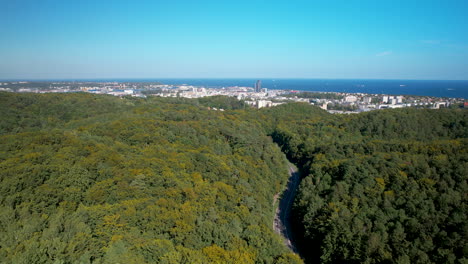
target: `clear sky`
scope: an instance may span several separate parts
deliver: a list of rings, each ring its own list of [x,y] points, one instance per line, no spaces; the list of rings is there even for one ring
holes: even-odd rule
[[[0,79],[139,78],[209,77],[214,78],[366,78],[399,79],[468,79],[468,0],[389,0],[257,1],[253,0],[203,1],[153,0],[149,1],[59,0],[0,0]]]

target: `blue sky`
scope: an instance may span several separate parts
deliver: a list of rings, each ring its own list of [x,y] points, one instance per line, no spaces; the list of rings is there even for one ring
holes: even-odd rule
[[[0,19],[0,79],[135,78],[209,77],[214,78],[366,78],[389,79],[468,79],[468,1],[464,0],[411,0],[401,1],[397,0],[259,1],[176,1],[69,0],[0,0],[2,15]]]

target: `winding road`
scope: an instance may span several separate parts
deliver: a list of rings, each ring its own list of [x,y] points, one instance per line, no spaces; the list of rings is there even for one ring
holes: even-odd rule
[[[293,243],[294,239],[291,227],[290,215],[292,207],[299,183],[300,183],[300,175],[297,169],[292,163],[288,162],[288,168],[290,177],[286,188],[283,192],[280,199],[279,206],[277,207],[273,223],[273,227],[275,232],[283,236],[285,244],[294,252],[299,253]]]

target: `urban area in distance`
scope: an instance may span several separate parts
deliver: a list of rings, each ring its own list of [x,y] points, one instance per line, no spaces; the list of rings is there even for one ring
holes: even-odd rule
[[[262,81],[258,80],[250,87],[237,86],[210,88],[185,84],[181,85],[165,84],[158,82],[149,82],[85,81],[10,81],[0,81],[0,91],[13,92],[48,93],[66,93],[83,92],[97,94],[105,94],[117,96],[148,97],[148,96],[194,98],[199,98],[213,96],[225,96],[234,97],[253,107],[259,108],[276,106],[289,102],[306,102],[319,107],[332,113],[357,113],[379,109],[413,107],[418,108],[430,108],[435,109],[453,107],[451,108],[468,107],[468,100],[463,98],[456,98],[409,95],[353,93],[287,90],[279,90],[262,87]],[[225,110],[213,108],[213,110]]]

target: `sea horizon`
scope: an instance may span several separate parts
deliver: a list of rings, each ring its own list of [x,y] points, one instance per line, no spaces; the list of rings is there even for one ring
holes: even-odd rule
[[[73,79],[69,78],[65,79],[20,79],[0,80],[3,82],[14,82],[18,81],[37,82],[71,82],[75,81],[80,82],[158,82],[169,85],[188,85],[210,88],[237,87],[253,87],[255,80],[261,80],[263,88],[278,90],[287,90],[317,92],[361,93],[372,94],[380,94],[416,96],[426,96],[456,98],[461,98],[468,99],[468,80],[426,80],[404,79],[342,79],[320,78],[242,78],[237,78],[91,78]]]
[[[266,80],[270,79],[275,80],[371,80],[394,81],[457,81],[468,82],[468,79],[432,79],[390,78],[333,78],[297,77],[230,77],[95,77],[91,78],[83,77],[78,78],[0,78],[0,81],[4,82],[5,81],[9,82],[18,81],[78,81],[136,81],[147,81],[170,80],[196,80],[194,79],[203,80],[207,79],[218,80]]]

